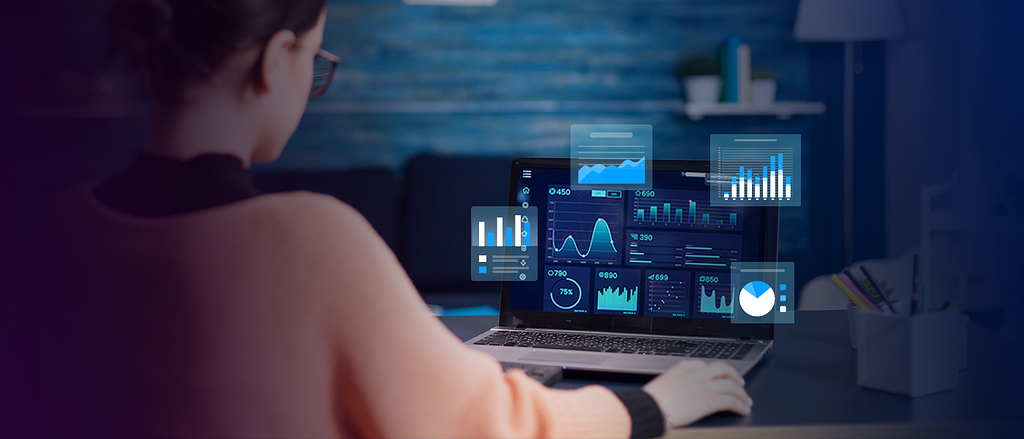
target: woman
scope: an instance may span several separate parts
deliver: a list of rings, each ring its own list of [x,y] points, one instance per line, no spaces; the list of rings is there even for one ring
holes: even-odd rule
[[[636,391],[615,393],[598,385],[570,391],[548,389],[517,371],[505,374],[494,359],[463,346],[429,311],[388,247],[357,212],[333,198],[304,192],[258,195],[247,172],[251,162],[275,160],[297,127],[310,94],[322,93],[329,75],[314,83],[314,65],[331,58],[320,50],[325,22],[325,0],[126,0],[112,10],[115,41],[145,73],[155,98],[151,137],[135,163],[123,174],[108,181],[76,187],[61,198],[54,213],[55,280],[66,294],[50,303],[61,324],[55,354],[75,357],[74,373],[60,373],[53,391],[69,401],[68,430],[105,435],[230,436],[258,437],[417,436],[652,436],[719,411],[749,414],[751,402],[736,371],[724,364],[684,361]]]

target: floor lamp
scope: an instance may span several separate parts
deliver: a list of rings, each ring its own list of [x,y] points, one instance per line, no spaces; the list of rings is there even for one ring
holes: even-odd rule
[[[853,261],[853,105],[854,79],[854,44],[858,42],[888,40],[900,38],[904,32],[898,0],[801,0],[798,7],[793,37],[798,41],[811,42],[844,42],[845,61],[844,66],[843,120],[843,202],[844,266],[850,266]]]

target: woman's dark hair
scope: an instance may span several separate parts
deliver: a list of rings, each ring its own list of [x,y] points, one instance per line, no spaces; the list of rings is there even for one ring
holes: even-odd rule
[[[174,102],[179,99],[183,87],[209,78],[232,53],[257,45],[263,46],[278,30],[290,30],[300,35],[314,27],[328,0],[118,0],[109,11],[107,18],[112,30],[111,57],[120,54],[124,56],[130,68],[142,70],[155,98],[162,102]],[[259,72],[257,63],[254,73]]]

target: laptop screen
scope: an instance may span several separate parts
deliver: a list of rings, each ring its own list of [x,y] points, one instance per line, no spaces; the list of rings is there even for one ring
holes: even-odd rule
[[[770,339],[771,325],[731,324],[734,292],[730,284],[730,262],[775,261],[777,243],[777,208],[711,206],[708,177],[709,165],[707,161],[654,161],[651,189],[629,189],[612,186],[577,191],[570,183],[569,160],[523,158],[514,160],[510,204],[538,207],[537,229],[545,234],[538,239],[537,280],[505,282],[502,307],[502,325],[540,327],[699,335],[737,334]]]

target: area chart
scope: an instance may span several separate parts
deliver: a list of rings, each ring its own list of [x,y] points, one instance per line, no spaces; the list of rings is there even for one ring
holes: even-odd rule
[[[607,265],[621,263],[623,198],[594,197],[591,191],[580,191],[572,190],[567,186],[552,186],[549,190],[547,209],[546,252],[546,261],[556,263],[602,264]]]

